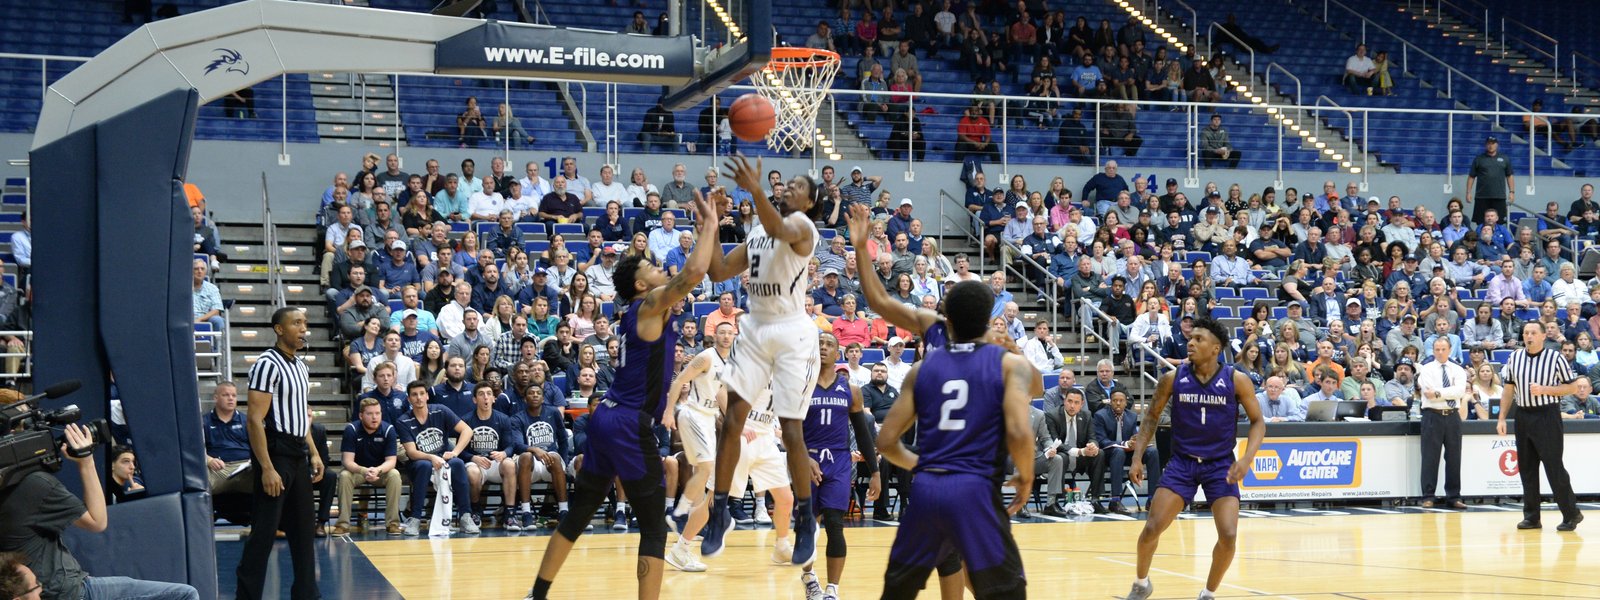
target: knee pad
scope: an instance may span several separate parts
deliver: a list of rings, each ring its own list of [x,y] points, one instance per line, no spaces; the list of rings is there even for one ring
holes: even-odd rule
[[[919,567],[897,563],[891,560],[887,567],[885,575],[885,584],[882,595],[880,600],[912,600],[925,588],[930,570],[924,567]]]
[[[836,509],[824,509],[820,521],[827,533],[828,539],[825,554],[826,558],[845,558],[847,553],[847,546],[843,531],[845,517],[843,511]]]

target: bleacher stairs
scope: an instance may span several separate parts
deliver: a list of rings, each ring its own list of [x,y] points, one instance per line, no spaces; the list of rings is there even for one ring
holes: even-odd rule
[[[335,73],[315,73],[309,75],[312,103],[315,109],[317,132],[324,143],[350,144],[354,143],[369,144],[390,148],[405,144],[405,128],[400,124],[395,93],[389,76],[380,74]]]

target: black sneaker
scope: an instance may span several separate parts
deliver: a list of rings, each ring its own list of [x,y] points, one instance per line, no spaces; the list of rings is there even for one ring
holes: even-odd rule
[[[1112,501],[1108,507],[1110,512],[1122,515],[1131,515],[1132,511],[1121,504],[1120,501]]]
[[[1574,531],[1577,525],[1583,521],[1584,517],[1582,513],[1580,513],[1573,519],[1564,521],[1556,527],[1557,531],[1567,532]]]
[[[1525,519],[1517,524],[1517,529],[1521,530],[1534,529],[1538,529],[1542,528],[1542,524],[1539,521],[1531,519]]]

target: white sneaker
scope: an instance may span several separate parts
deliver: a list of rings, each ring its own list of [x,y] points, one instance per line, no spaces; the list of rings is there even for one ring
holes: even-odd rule
[[[791,563],[793,555],[793,547],[790,545],[786,545],[775,546],[771,558],[774,563],[787,565]]]
[[[821,586],[814,571],[804,571],[801,577],[805,590],[806,600],[822,600],[824,594]]]
[[[460,519],[462,532],[468,534],[479,534],[481,531],[481,526],[480,517],[475,513],[465,515]]]
[[[764,507],[758,506],[755,511],[755,522],[758,524],[772,524],[772,519]]]
[[[410,536],[412,537],[420,535],[420,520],[414,517],[406,519],[403,532],[403,536]]]
[[[678,570],[686,572],[703,572],[707,570],[707,565],[699,561],[691,553],[681,546],[675,544],[665,557],[665,562]]]

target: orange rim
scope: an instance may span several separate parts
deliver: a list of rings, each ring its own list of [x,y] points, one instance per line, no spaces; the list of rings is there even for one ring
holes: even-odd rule
[[[826,65],[839,63],[841,59],[840,55],[832,51],[810,48],[782,47],[774,47],[772,51],[772,58],[763,69],[771,71],[780,71],[792,68],[818,68]]]

